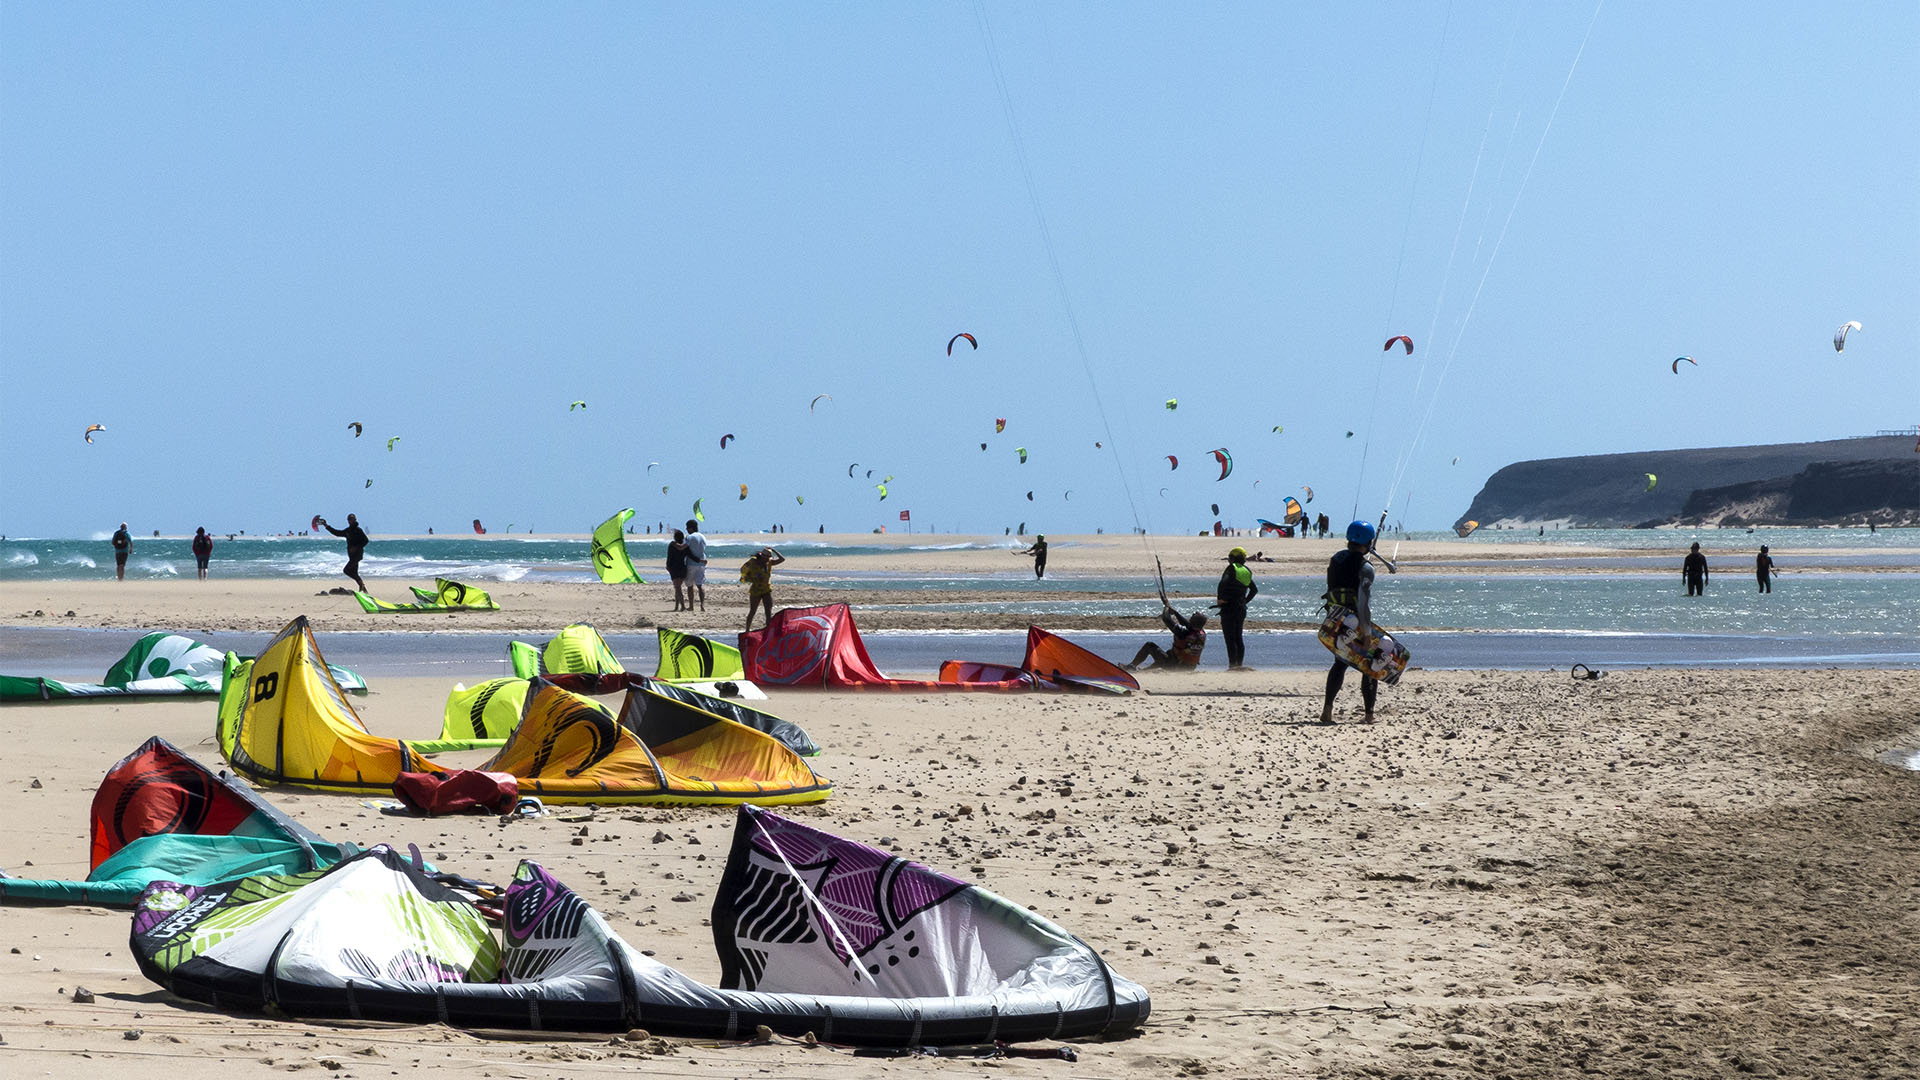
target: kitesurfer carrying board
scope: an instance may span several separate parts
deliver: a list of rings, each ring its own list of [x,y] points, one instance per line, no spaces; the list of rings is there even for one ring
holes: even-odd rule
[[[1379,678],[1396,679],[1407,663],[1407,651],[1372,624],[1370,601],[1375,574],[1367,559],[1377,531],[1373,525],[1356,519],[1346,530],[1347,547],[1331,556],[1327,571],[1326,601],[1330,613],[1318,637],[1335,655],[1327,677],[1320,724],[1333,724],[1333,704],[1349,666],[1361,669],[1364,722],[1373,722]]]
[[[355,514],[350,513],[347,518],[347,527],[343,530],[334,528],[323,516],[317,519],[320,526],[330,533],[345,540],[347,549],[347,561],[341,572],[355,581],[360,592],[368,590],[359,574],[359,564],[370,539],[359,525]]]

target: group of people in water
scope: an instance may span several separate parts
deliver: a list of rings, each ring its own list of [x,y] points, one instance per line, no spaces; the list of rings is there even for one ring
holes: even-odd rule
[[[1698,542],[1693,542],[1687,556],[1683,559],[1682,574],[1687,596],[1703,596],[1710,577],[1710,568]],[[1755,559],[1755,570],[1758,592],[1771,594],[1773,580],[1777,573],[1768,545],[1761,545]]]

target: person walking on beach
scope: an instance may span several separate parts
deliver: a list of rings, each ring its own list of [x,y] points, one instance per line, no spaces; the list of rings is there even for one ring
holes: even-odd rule
[[[687,611],[693,610],[693,599],[697,590],[700,611],[704,612],[704,587],[707,563],[706,552],[708,539],[699,530],[697,520],[690,519],[685,522],[686,566]]]
[[[1174,637],[1171,650],[1163,650],[1157,643],[1150,641],[1144,643],[1131,662],[1123,666],[1130,671],[1138,671],[1142,663],[1152,660],[1152,669],[1167,668],[1189,671],[1197,670],[1206,642],[1207,616],[1200,610],[1182,618],[1170,604],[1163,600],[1162,620]]]
[[[1756,571],[1758,591],[1762,593],[1772,593],[1771,581],[1774,575],[1774,565],[1769,553],[1768,545],[1762,545],[1756,557]]]
[[[1044,578],[1044,574],[1048,547],[1044,534],[1037,534],[1034,544],[1028,549],[1020,554],[1033,556],[1034,560],[1034,567],[1036,579]]]
[[[116,566],[116,580],[124,580],[126,562],[133,549],[130,533],[126,522],[122,522],[111,540]]]
[[[1683,561],[1683,577],[1689,597],[1703,595],[1705,587],[1710,575],[1706,558],[1701,552],[1699,542],[1693,542],[1689,553]]]
[[[775,548],[765,547],[754,553],[742,566],[740,576],[749,585],[749,610],[747,614],[745,630],[750,631],[755,611],[761,604],[765,607],[767,622],[770,626],[773,609],[773,602],[771,588],[771,567],[784,562],[784,557]]]
[[[336,529],[323,517],[319,519],[321,526],[333,535],[346,539],[347,560],[342,573],[355,581],[359,591],[366,593],[367,589],[359,573],[359,565],[369,540],[368,536],[359,525],[355,514],[348,513],[346,530]]]
[[[1375,527],[1368,522],[1356,520],[1347,527],[1347,546],[1330,557],[1327,571],[1327,600],[1330,605],[1348,608],[1357,614],[1356,641],[1363,641],[1374,637],[1369,600],[1375,572],[1366,560],[1376,535]],[[1349,662],[1336,655],[1327,676],[1320,724],[1332,724],[1333,701],[1343,684]],[[1373,722],[1378,682],[1363,672],[1361,686],[1364,711],[1363,722]]]
[[[212,538],[208,535],[203,527],[198,527],[192,542],[191,549],[196,561],[198,580],[206,580],[208,573],[208,566],[213,546]]]
[[[666,551],[666,569],[673,586],[675,607],[674,611],[690,610],[690,606],[684,593],[688,567],[687,559],[688,549],[685,534],[682,530],[676,529]]]
[[[1245,670],[1242,630],[1249,604],[1259,591],[1251,571],[1245,564],[1247,553],[1243,547],[1236,546],[1230,550],[1226,567],[1216,587],[1216,601],[1220,612],[1221,632],[1227,650],[1228,670],[1233,671]]]

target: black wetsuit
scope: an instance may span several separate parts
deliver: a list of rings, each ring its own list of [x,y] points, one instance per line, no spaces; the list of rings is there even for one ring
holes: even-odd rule
[[[1327,598],[1332,604],[1357,611],[1360,586],[1363,580],[1370,584],[1374,575],[1373,568],[1366,562],[1366,554],[1347,548],[1335,553],[1330,559],[1327,571]],[[1325,700],[1330,704],[1343,684],[1346,670],[1352,665],[1336,654],[1326,680]],[[1371,718],[1377,695],[1377,680],[1363,673],[1361,690],[1366,714]]]
[[[1764,593],[1770,593],[1773,564],[1771,557],[1765,553],[1759,553],[1756,557],[1756,571],[1758,591]]]
[[[1047,545],[1045,541],[1037,541],[1030,549],[1033,556],[1036,579],[1043,578],[1047,557]]]
[[[1683,572],[1688,596],[1703,595],[1709,572],[1705,556],[1697,551],[1691,551],[1683,563]]]
[[[1251,572],[1230,562],[1216,587],[1216,599],[1220,613],[1221,633],[1227,652],[1229,670],[1243,666],[1244,650],[1242,631],[1248,605],[1258,592],[1258,585],[1253,582]],[[1245,583],[1241,581],[1236,570],[1246,573]]]

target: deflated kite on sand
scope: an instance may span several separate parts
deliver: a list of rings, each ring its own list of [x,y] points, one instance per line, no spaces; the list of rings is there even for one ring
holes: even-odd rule
[[[749,1037],[759,1025],[793,1037],[812,1031],[825,1044],[945,1045],[1117,1034],[1143,1025],[1151,1012],[1149,995],[1066,929],[983,888],[887,852],[743,805],[710,913],[722,978],[709,987],[624,942],[603,916],[536,862],[522,861],[504,891],[500,932],[467,894],[389,848],[374,848],[324,871],[233,880],[210,886],[161,884],[143,894],[133,918],[132,948],[142,973],[175,995],[229,1009],[307,1020],[372,1020],[496,1028],[623,1031],[642,1026],[655,1034],[732,1040]]]

